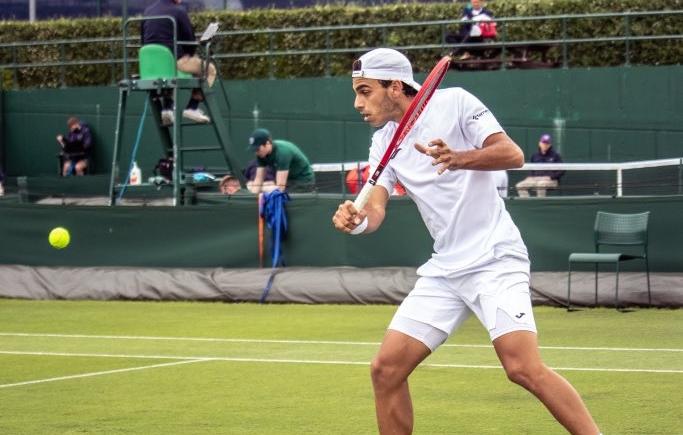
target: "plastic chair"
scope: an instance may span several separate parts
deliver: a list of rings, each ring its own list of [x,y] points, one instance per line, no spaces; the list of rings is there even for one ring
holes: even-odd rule
[[[614,263],[616,268],[616,281],[615,304],[619,309],[619,264],[623,261],[641,259],[645,260],[648,295],[648,306],[651,306],[651,299],[648,254],[648,224],[649,212],[633,214],[617,214],[598,211],[596,217],[594,228],[595,253],[570,253],[569,258],[567,304],[567,311],[571,309],[571,271],[572,263],[595,263],[595,303],[597,307],[598,279],[598,267],[600,263]],[[610,253],[599,253],[602,245],[615,246],[641,247],[641,254]]]
[[[192,78],[191,74],[177,70],[176,61],[175,57],[168,47],[158,44],[147,44],[140,48],[139,55],[139,62],[140,78],[144,80],[147,79],[155,80],[161,78],[165,79],[176,78]]]

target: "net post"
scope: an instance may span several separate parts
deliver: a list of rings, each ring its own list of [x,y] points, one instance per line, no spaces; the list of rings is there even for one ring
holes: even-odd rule
[[[622,170],[623,169],[619,168],[615,171],[617,171],[617,187],[617,192],[616,196],[618,197],[622,197],[623,193],[622,188]]]

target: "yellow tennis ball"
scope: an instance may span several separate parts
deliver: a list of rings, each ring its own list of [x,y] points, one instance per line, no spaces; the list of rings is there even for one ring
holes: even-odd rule
[[[68,246],[70,242],[70,235],[68,230],[62,227],[55,227],[49,234],[48,238],[50,245],[57,249],[62,249]]]

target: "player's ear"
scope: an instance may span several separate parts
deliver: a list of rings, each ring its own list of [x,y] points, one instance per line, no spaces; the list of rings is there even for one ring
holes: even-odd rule
[[[399,97],[403,92],[403,84],[401,81],[395,80],[391,83],[390,87],[392,95],[395,98]]]

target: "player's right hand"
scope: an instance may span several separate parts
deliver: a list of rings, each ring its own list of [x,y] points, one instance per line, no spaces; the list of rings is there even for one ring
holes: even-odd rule
[[[366,218],[366,214],[365,210],[358,211],[355,208],[352,201],[348,200],[341,204],[340,204],[332,219],[332,223],[337,230],[344,233],[349,233],[354,229]]]

